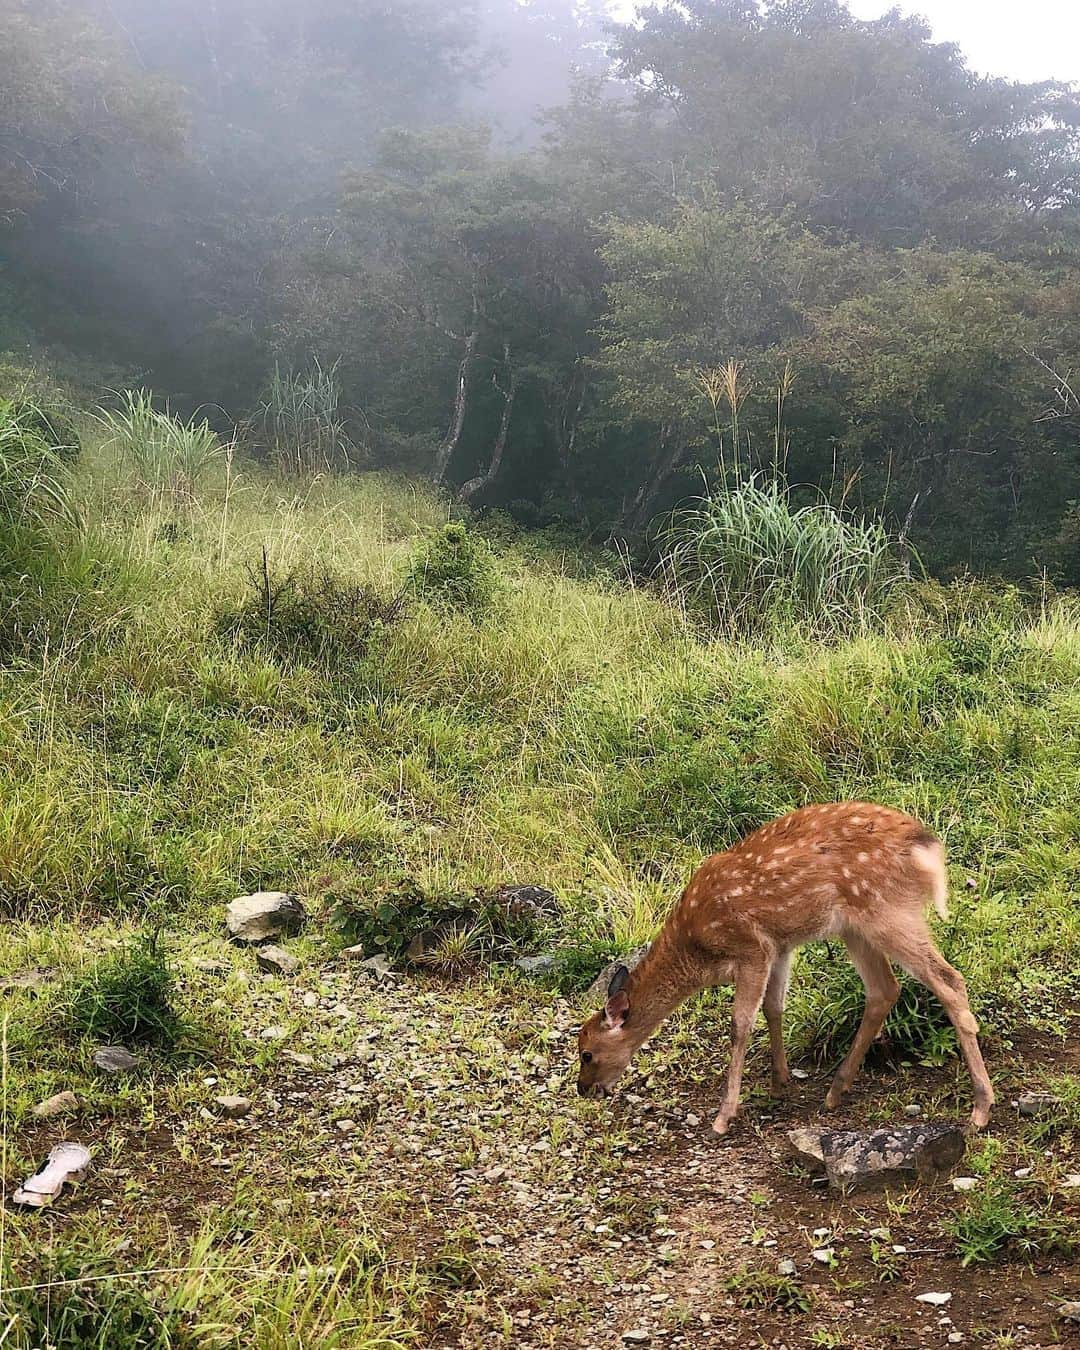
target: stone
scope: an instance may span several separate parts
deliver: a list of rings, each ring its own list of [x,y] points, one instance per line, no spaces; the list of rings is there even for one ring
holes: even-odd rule
[[[950,1292],[926,1292],[916,1296],[916,1301],[932,1306],[938,1307],[943,1306],[951,1301],[952,1295]]]
[[[495,892],[494,902],[510,919],[535,923],[553,921],[559,917],[560,910],[558,902],[553,892],[546,888],[532,885],[504,885]]]
[[[58,972],[56,967],[33,967],[0,980],[0,992],[25,991],[35,996],[55,981]]]
[[[904,1116],[910,1119],[916,1119],[922,1116],[922,1109],[920,1105],[916,1104],[910,1104],[904,1107]]]
[[[535,955],[520,957],[513,963],[516,970],[527,975],[535,975],[547,973],[556,966],[556,957],[549,953]]]
[[[257,949],[256,958],[259,968],[269,973],[288,977],[293,975],[300,969],[300,962],[296,957],[280,947],[273,945],[268,945]]]
[[[260,1039],[273,1042],[282,1040],[286,1038],[288,1034],[287,1028],[276,1024],[265,1027],[260,1033]]]
[[[1056,1312],[1057,1318],[1060,1320],[1080,1324],[1080,1301],[1067,1301],[1059,1305]]]
[[[1049,1114],[1061,1108],[1063,1104],[1060,1098],[1052,1093],[1040,1091],[1022,1094],[1019,1098],[1017,1103],[1019,1114],[1025,1117],[1037,1117]]]
[[[193,967],[203,973],[214,975],[222,975],[227,974],[230,968],[225,962],[209,958],[197,958],[192,961]]]
[[[955,1192],[970,1192],[977,1188],[978,1184],[978,1177],[960,1176],[952,1178],[952,1187]]]
[[[647,945],[636,948],[629,952],[616,958],[602,970],[587,991],[586,998],[594,1001],[605,1002],[607,995],[607,990],[615,971],[620,966],[625,966],[631,971],[639,965],[649,949]]]
[[[1080,1188],[1080,1173],[1072,1173],[1065,1176],[1059,1184],[1060,1189],[1073,1189]]]
[[[215,1097],[214,1101],[220,1107],[222,1115],[228,1119],[241,1119],[251,1111],[251,1100],[245,1097],[227,1094]]]
[[[621,1338],[624,1344],[631,1345],[650,1345],[652,1340],[651,1334],[647,1330],[640,1328],[636,1328],[627,1331],[623,1333]]]
[[[831,1189],[843,1191],[894,1184],[910,1184],[912,1180],[935,1181],[949,1171],[963,1155],[967,1140],[962,1131],[951,1125],[918,1124],[912,1126],[866,1131],[793,1130],[787,1136],[792,1153],[804,1168],[813,1175],[826,1174]]]
[[[244,944],[255,944],[283,936],[294,936],[302,930],[308,917],[301,903],[296,897],[283,892],[258,892],[253,894],[236,898],[226,908],[226,921],[228,932],[233,941]]]
[[[797,1273],[797,1269],[795,1261],[790,1258],[785,1258],[777,1263],[777,1271],[778,1275],[786,1277],[794,1277]]]
[[[103,1072],[110,1075],[131,1072],[139,1066],[140,1061],[125,1048],[120,1046],[106,1046],[96,1051],[93,1057],[93,1062],[96,1067]]]
[[[69,1114],[77,1111],[79,1106],[78,1099],[73,1091],[63,1091],[33,1106],[33,1115],[39,1118],[51,1118],[63,1114]]]
[[[797,1128],[788,1132],[786,1136],[789,1148],[795,1159],[807,1172],[814,1176],[825,1175],[825,1161],[821,1143],[822,1131],[808,1128]]]

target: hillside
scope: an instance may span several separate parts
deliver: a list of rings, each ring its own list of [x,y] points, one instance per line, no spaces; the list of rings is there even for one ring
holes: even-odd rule
[[[146,480],[101,443],[77,464],[70,522],[11,532],[0,570],[0,963],[5,991],[5,1177],[13,1185],[62,1137],[93,1147],[88,1180],[45,1212],[4,1210],[2,1311],[15,1345],[138,1346],[607,1346],[638,1330],[656,1345],[881,1345],[1057,1343],[1057,1304],[1077,1294],[1070,1256],[1080,1238],[1076,1016],[1080,994],[1080,615],[1074,599],[973,582],[908,584],[883,621],[827,644],[790,630],[723,639],[609,555],[557,534],[526,534],[498,516],[444,528],[448,509],[427,487],[380,475],[284,478],[230,453],[188,480]],[[835,1201],[792,1172],[781,1150],[784,1129],[819,1119],[827,1076],[861,1013],[859,981],[831,946],[803,953],[794,976],[788,1032],[804,1077],[790,1103],[767,1103],[760,1036],[749,1066],[745,1116],[728,1142],[708,1140],[726,1042],[726,993],[703,996],[677,1014],[611,1106],[574,1097],[572,1028],[588,1008],[582,992],[609,958],[650,939],[697,860],[802,802],[853,797],[909,809],[941,834],[951,862],[953,916],[938,938],[969,983],[1001,1105],[967,1162],[977,1188]],[[966,1115],[969,1089],[946,1023],[928,994],[909,984],[844,1120]],[[313,920],[287,948],[301,963],[294,977],[260,973],[251,950],[224,941],[225,903],[259,889],[298,894]],[[549,887],[559,909],[536,924],[503,922],[490,897],[506,884]],[[139,1052],[139,1069],[114,1080],[94,1071],[93,1051],[112,1040]],[[1020,1119],[1009,1102],[1035,1088],[1055,1095],[1049,1115]],[[33,1105],[70,1089],[77,1114],[40,1120]],[[353,944],[390,958],[385,976],[340,953]],[[954,1292],[945,1314],[914,1300],[925,1289]],[[248,1097],[251,1112],[225,1120],[220,1095]],[[436,926],[419,964],[405,955],[417,932]],[[513,963],[538,952],[556,961],[533,975]]]

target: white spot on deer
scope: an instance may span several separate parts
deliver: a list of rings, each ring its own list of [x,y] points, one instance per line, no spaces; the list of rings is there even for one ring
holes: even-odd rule
[[[870,855],[864,851],[860,851],[857,855],[857,861],[860,863],[864,863],[868,861]]]

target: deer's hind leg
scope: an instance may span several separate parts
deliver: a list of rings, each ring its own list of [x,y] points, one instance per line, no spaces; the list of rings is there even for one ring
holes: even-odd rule
[[[850,1049],[836,1072],[825,1101],[826,1109],[835,1109],[844,1098],[860,1068],[871,1043],[880,1032],[899,994],[899,986],[888,959],[880,950],[858,934],[847,933],[842,936],[851,960],[865,987],[865,1003],[863,1015]]]
[[[791,1082],[791,1076],[787,1060],[783,1036],[783,1018],[792,961],[792,952],[785,952],[776,957],[769,975],[763,1002],[763,1010],[769,1033],[771,1057],[771,1096],[776,1097],[784,1096]]]

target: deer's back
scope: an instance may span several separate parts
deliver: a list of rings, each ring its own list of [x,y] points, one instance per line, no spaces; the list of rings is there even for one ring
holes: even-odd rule
[[[781,948],[877,923],[884,924],[914,910],[921,912],[938,887],[943,874],[942,849],[937,837],[914,818],[886,806],[848,802],[804,807],[759,828],[724,853],[708,857],[693,876],[671,918],[680,935],[697,946],[726,955],[737,955],[740,947],[766,940]]]

